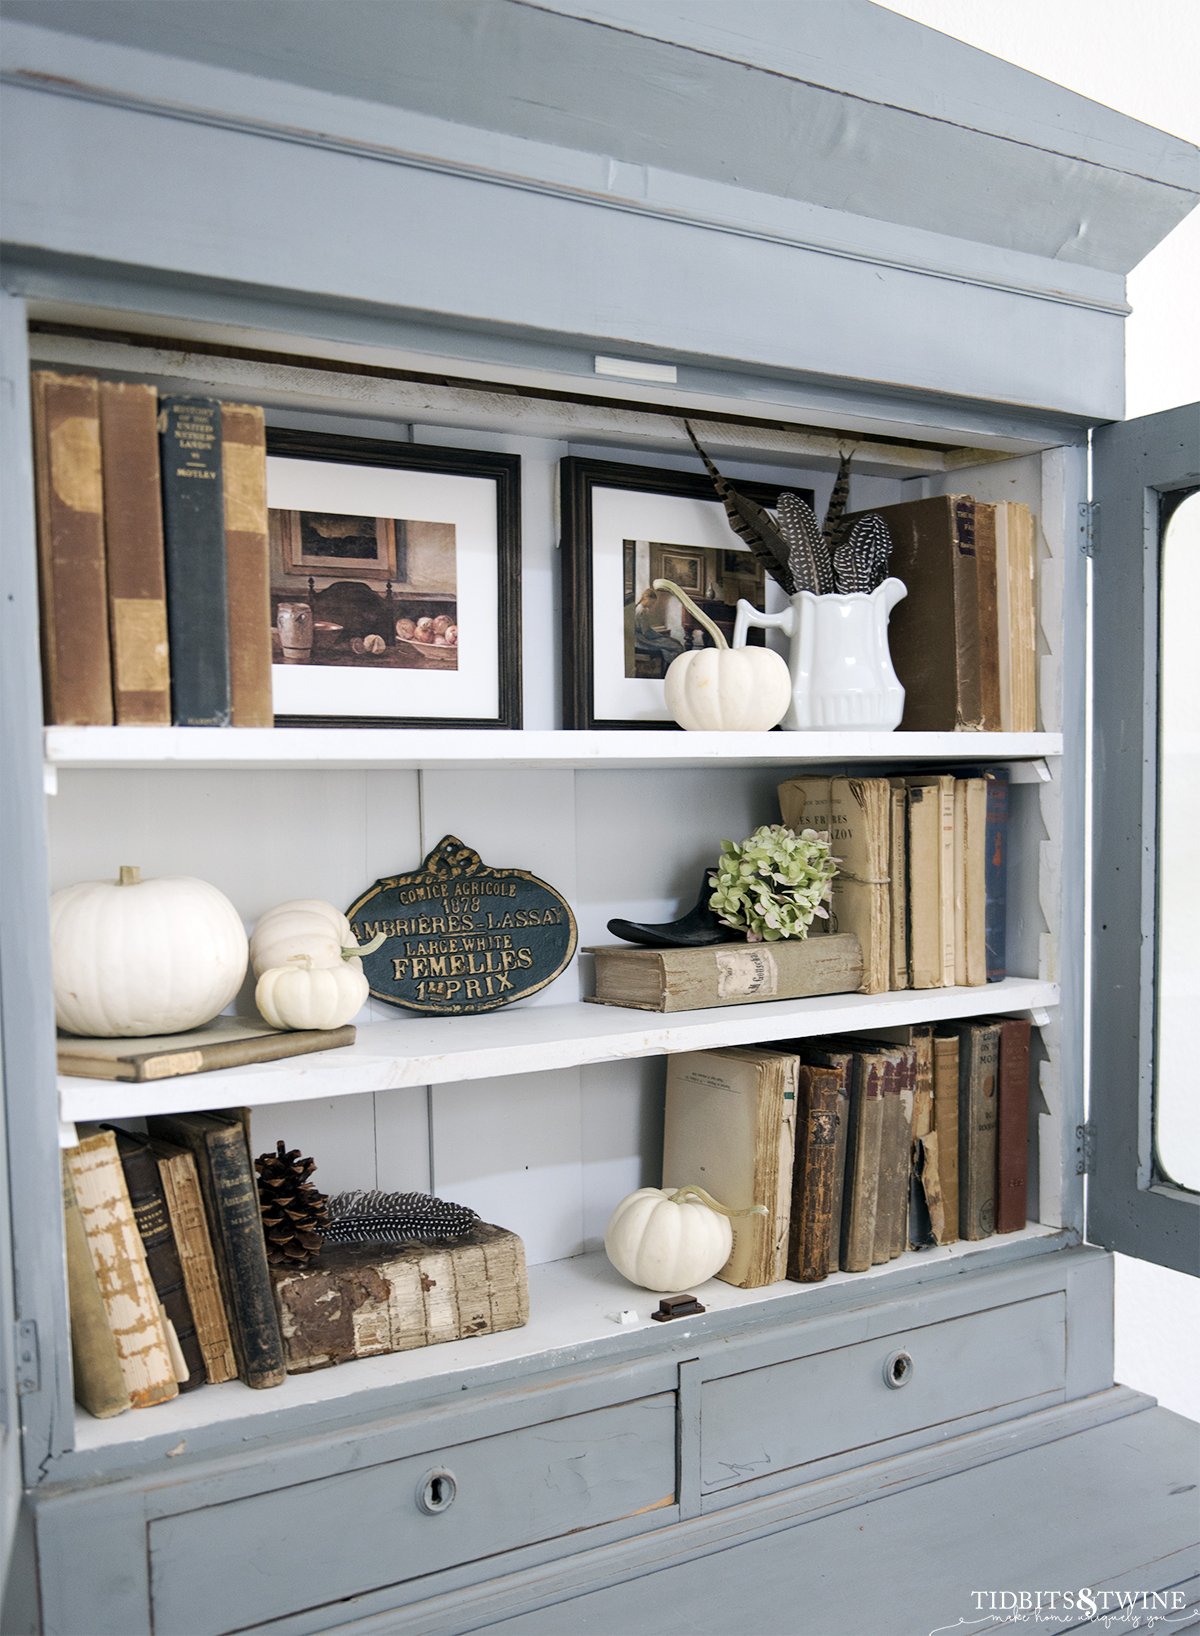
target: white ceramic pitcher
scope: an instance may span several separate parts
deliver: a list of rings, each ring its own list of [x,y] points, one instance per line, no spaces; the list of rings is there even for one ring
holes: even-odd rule
[[[904,691],[891,664],[888,642],[888,623],[891,610],[907,593],[903,582],[889,577],[871,592],[818,595],[805,590],[795,595],[783,613],[764,615],[743,599],[737,605],[733,647],[744,646],[749,627],[777,628],[790,638],[788,663],[792,680],[792,702],[781,726],[793,730],[893,731],[903,714]]]

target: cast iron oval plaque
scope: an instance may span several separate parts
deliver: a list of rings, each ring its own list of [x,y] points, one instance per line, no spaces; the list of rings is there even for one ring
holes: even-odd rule
[[[529,872],[483,865],[479,855],[454,836],[446,835],[413,872],[379,880],[346,911],[358,943],[368,943],[382,932],[385,942],[362,960],[373,997],[423,1013],[456,1015],[490,1010],[521,1000],[547,985],[567,967],[576,948],[577,932],[571,908],[556,890]]]

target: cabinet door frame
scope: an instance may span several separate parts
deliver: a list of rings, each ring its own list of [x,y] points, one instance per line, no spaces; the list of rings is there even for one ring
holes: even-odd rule
[[[1094,1244],[1200,1276],[1200,1194],[1179,1188],[1156,1165],[1153,1120],[1156,1036],[1159,784],[1159,613],[1163,500],[1200,484],[1200,405],[1191,405],[1099,429],[1093,435],[1092,709],[1092,788],[1090,1108],[1094,1134],[1094,1167],[1087,1186],[1087,1236]]]

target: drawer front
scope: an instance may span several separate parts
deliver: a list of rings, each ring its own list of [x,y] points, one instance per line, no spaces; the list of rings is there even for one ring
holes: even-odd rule
[[[674,1503],[676,1479],[676,1394],[663,1393],[622,1404],[178,1515],[153,1520],[148,1527],[155,1629],[204,1636],[230,1631],[483,1557]]]
[[[702,1395],[701,1486],[710,1493],[845,1451],[1063,1389],[1065,1380],[1065,1297],[1057,1293],[921,1327],[705,1383]]]

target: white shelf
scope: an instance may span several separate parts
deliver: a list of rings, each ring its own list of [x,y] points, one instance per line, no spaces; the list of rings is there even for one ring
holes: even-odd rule
[[[896,992],[880,995],[842,994],[802,1000],[755,1003],[668,1014],[584,1003],[522,1006],[466,1017],[432,1018],[409,1015],[361,1026],[353,1047],[142,1084],[59,1076],[60,1117],[65,1121],[136,1118],[147,1114],[310,1100],[564,1068],[677,1052],[997,1013],[1034,1011],[1058,1005],[1059,991],[1055,983],[1012,977],[981,987]]]
[[[81,1411],[76,1416],[75,1453],[85,1457],[167,1436],[182,1453],[189,1438],[213,1428],[236,1443],[239,1425],[276,1411],[327,1409],[346,1399],[437,1379],[449,1392],[464,1373],[482,1368],[508,1374],[532,1365],[550,1367],[563,1348],[601,1348],[610,1340],[653,1333],[655,1343],[684,1341],[706,1319],[678,1320],[664,1326],[650,1319],[661,1298],[622,1279],[600,1251],[529,1268],[530,1319],[523,1328],[348,1363],[295,1376],[270,1391],[253,1391],[236,1381],[207,1386],[161,1405],[100,1421]],[[755,1310],[783,1301],[809,1298],[839,1286],[880,1290],[895,1272],[933,1266],[1057,1237],[1061,1229],[1031,1223],[1018,1232],[905,1254],[860,1274],[835,1273],[816,1285],[785,1281],[745,1291],[713,1279],[692,1288],[709,1314]],[[622,1309],[633,1313],[633,1323],[620,1323]]]
[[[159,767],[197,770],[248,768],[289,770],[399,768],[468,769],[632,769],[657,767],[788,765],[800,762],[852,763],[926,761],[1002,762],[1061,756],[1062,734],[892,733],[809,732],[737,733],[666,731],[501,731],[470,729],[279,728],[273,729],[51,727],[45,730],[45,760],[50,769],[131,769]]]

